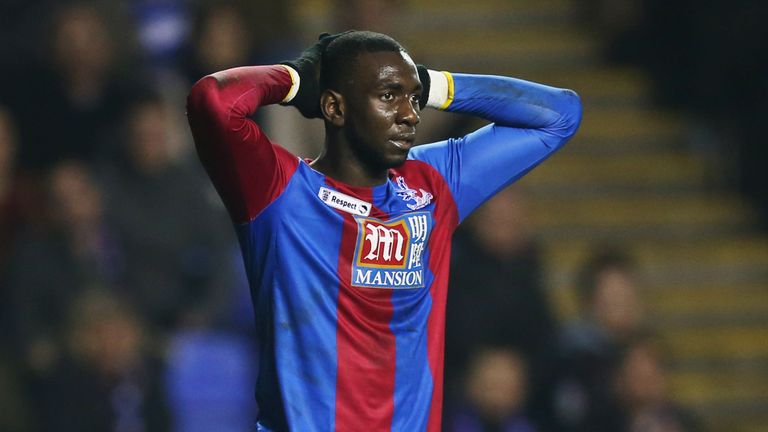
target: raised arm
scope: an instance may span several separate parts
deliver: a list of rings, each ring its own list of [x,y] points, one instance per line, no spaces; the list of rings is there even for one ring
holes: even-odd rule
[[[187,115],[199,157],[234,221],[240,223],[252,220],[257,214],[280,194],[298,164],[298,159],[287,151],[271,142],[257,124],[249,118],[261,106],[282,102],[291,99],[295,93],[295,73],[283,65],[242,67],[221,71],[205,77],[196,83],[188,94]]]
[[[448,182],[458,207],[460,220],[502,188],[515,181],[560,148],[575,134],[581,119],[581,102],[575,92],[508,77],[481,75],[457,74],[429,71],[431,82],[428,106],[453,112],[475,115],[493,123],[463,137],[415,147],[408,158],[424,161],[437,168]]]

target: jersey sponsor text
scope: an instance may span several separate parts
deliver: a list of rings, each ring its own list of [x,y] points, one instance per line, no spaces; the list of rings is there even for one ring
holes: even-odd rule
[[[371,218],[356,218],[358,225],[358,237],[353,264],[352,285],[362,287],[387,288],[420,288],[424,286],[423,264],[422,257],[431,228],[432,222],[429,212],[414,212],[387,221]]]

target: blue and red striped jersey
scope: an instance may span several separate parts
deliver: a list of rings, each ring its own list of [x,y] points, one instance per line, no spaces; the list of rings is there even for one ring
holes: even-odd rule
[[[444,327],[451,237],[459,222],[497,191],[517,179],[562,146],[575,132],[581,119],[580,101],[573,92],[506,77],[459,74],[448,75],[452,100],[445,110],[478,115],[492,123],[466,136],[413,148],[404,164],[389,171],[387,182],[373,187],[356,187],[331,179],[269,140],[250,116],[261,106],[281,102],[292,87],[291,76],[283,66],[255,66],[232,69],[204,78],[193,87],[188,100],[188,115],[199,156],[235,222],[255,307],[260,357],[256,393],[259,409],[258,428],[267,431],[440,431],[442,402]]]

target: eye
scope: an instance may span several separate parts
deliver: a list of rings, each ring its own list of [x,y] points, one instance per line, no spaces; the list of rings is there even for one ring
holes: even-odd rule
[[[411,99],[411,102],[415,104],[418,104],[420,101],[421,96],[418,94],[413,94],[410,99]]]
[[[384,101],[390,101],[394,100],[394,94],[390,92],[388,92],[381,95],[381,99]]]

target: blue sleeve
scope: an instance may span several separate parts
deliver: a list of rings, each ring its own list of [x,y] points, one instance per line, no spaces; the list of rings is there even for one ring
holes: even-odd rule
[[[581,102],[575,92],[507,77],[481,75],[453,74],[453,100],[445,111],[474,115],[494,122],[463,137],[415,147],[411,150],[409,158],[426,162],[436,168],[447,182],[457,205],[460,221],[499,190],[515,181],[537,165],[562,146],[575,134],[581,119]]]

